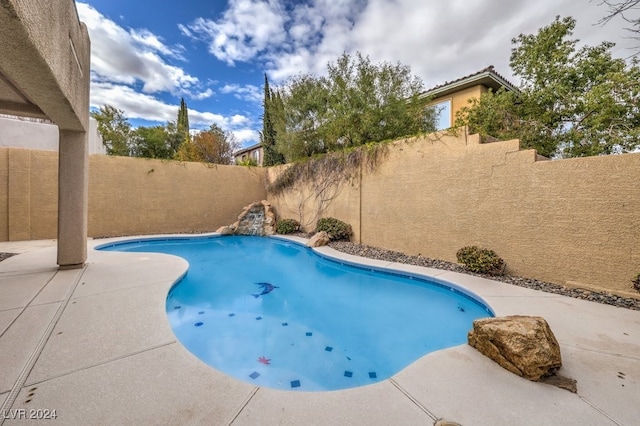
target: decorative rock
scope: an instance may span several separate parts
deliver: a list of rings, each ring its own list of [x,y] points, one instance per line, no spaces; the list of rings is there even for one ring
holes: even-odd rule
[[[234,234],[234,229],[231,228],[233,227],[227,226],[223,226],[219,228],[216,231],[214,231],[223,235],[230,235]]]
[[[321,231],[312,236],[310,240],[307,242],[307,246],[310,247],[317,247],[326,245],[330,242],[330,238],[326,231]]]
[[[533,381],[537,381],[544,377],[553,375],[562,365],[561,355],[559,345],[555,337],[543,317],[513,316],[496,318],[486,318],[475,320],[473,324],[473,328],[468,335],[469,344],[504,368],[515,374]]]

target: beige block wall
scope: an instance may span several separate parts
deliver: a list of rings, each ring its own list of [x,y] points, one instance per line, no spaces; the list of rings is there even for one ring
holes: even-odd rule
[[[631,154],[552,161],[536,161],[535,150],[519,150],[517,140],[480,145],[478,135],[457,137],[445,136],[396,143],[385,158],[372,173],[364,172],[361,184],[342,191],[323,216],[332,216],[351,224],[356,232],[355,241],[417,255],[456,262],[457,249],[469,245],[478,245],[495,250],[508,264],[508,273],[578,287],[609,291],[626,296],[639,296],[631,287],[631,278],[640,271],[640,184],[640,154]],[[291,209],[291,195],[269,198],[283,215]]]
[[[234,223],[243,207],[254,201],[259,201],[266,198],[263,169],[221,165],[106,156],[92,156],[90,160],[89,230],[91,236],[125,235],[176,232],[198,232],[213,231],[220,226]]]
[[[355,242],[360,242],[360,214],[361,210],[360,199],[361,180],[358,175],[350,180],[341,184],[333,191],[318,197],[310,185],[297,185],[293,188],[281,194],[269,194],[269,200],[272,204],[279,218],[287,218],[294,219],[300,222],[303,231],[310,232],[314,231],[318,219],[322,217],[336,217],[352,225],[354,233],[351,240]],[[277,177],[287,166],[265,167],[267,182],[274,182]],[[320,206],[319,197],[326,200]]]
[[[89,174],[89,206],[88,233],[91,237],[189,232],[210,232],[222,225],[234,223],[243,206],[266,198],[263,169],[232,166],[211,166],[206,164],[95,155],[90,157]],[[58,156],[56,152],[32,150],[19,148],[0,148],[0,241],[11,241],[35,239],[52,239],[57,237],[57,210]]]

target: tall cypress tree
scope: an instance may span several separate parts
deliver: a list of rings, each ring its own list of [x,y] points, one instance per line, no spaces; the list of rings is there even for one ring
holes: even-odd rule
[[[283,155],[276,150],[276,137],[277,133],[274,126],[272,114],[272,108],[273,94],[270,89],[268,79],[265,72],[264,98],[263,103],[263,129],[261,133],[261,142],[264,153],[263,166],[271,166],[285,163],[285,159]]]
[[[188,112],[186,103],[182,97],[180,107],[178,112],[177,123],[177,128],[178,132],[184,133],[188,135],[189,133],[189,123]]]

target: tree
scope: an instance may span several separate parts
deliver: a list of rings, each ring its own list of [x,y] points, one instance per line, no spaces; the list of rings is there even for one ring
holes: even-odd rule
[[[274,111],[277,107],[274,93],[271,91],[266,73],[265,74],[264,94],[263,105],[263,129],[260,135],[264,154],[263,163],[264,166],[271,166],[279,164],[284,164],[285,160],[284,155],[277,151],[276,144],[276,132],[273,119]]]
[[[167,138],[166,142],[168,146],[169,154],[169,158],[173,158],[179,149],[181,144],[185,141],[185,134],[178,131],[176,122],[171,121],[166,123],[165,127]]]
[[[640,16],[636,15],[632,16],[633,12],[637,12],[640,8],[640,0],[621,0],[619,1],[603,0],[600,2],[608,7],[608,14],[599,21],[600,24],[605,24],[618,15],[627,22],[633,26],[627,29],[636,35],[634,37],[640,39]]]
[[[638,84],[640,77],[640,69],[635,58],[628,63],[621,59],[614,59],[611,54],[612,43],[604,42],[597,46],[577,48],[577,40],[570,38],[575,25],[575,19],[556,17],[553,23],[540,29],[536,35],[520,35],[511,41],[515,46],[512,50],[510,65],[515,75],[520,77],[521,81],[518,94],[504,90],[484,94],[459,112],[456,125],[468,125],[471,131],[504,139],[519,138],[523,148],[534,148],[542,155],[550,157],[578,157],[631,151],[640,145],[640,88]]]
[[[140,157],[168,159],[173,155],[169,141],[170,136],[166,126],[159,125],[152,127],[140,127],[132,132],[132,156]]]
[[[184,141],[176,154],[175,159],[182,161],[190,161],[205,162],[219,164],[231,164],[234,158],[233,154],[240,146],[232,132],[224,131],[217,125],[213,123],[208,130],[199,132],[190,140]]]
[[[189,134],[189,129],[190,131],[189,124],[188,111],[186,103],[182,97],[180,107],[178,112],[177,123],[177,131],[185,134]]]
[[[98,130],[102,137],[108,155],[131,156],[130,148],[131,126],[127,119],[124,115],[124,111],[118,109],[110,105],[106,104],[100,107],[98,111],[93,111],[89,114],[98,122]]]
[[[376,142],[416,134],[423,131],[435,130],[435,117],[432,110],[424,108],[424,100],[418,99],[423,87],[420,79],[412,75],[409,67],[391,63],[372,64],[369,58],[359,53],[353,58],[345,53],[334,63],[328,63],[328,77],[317,77],[310,75],[299,75],[290,80],[281,93],[283,108],[283,132],[276,131],[276,145],[289,161],[319,153],[362,145],[369,142]]]

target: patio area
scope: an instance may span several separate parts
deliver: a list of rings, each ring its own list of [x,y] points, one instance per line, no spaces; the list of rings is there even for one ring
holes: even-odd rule
[[[562,375],[577,379],[577,395],[546,384],[530,382],[508,372],[466,344],[429,354],[386,381],[354,389],[314,393],[277,391],[241,382],[205,365],[176,341],[165,315],[165,298],[170,287],[187,271],[188,265],[183,259],[163,254],[102,252],[91,249],[112,239],[89,240],[89,256],[84,269],[58,270],[55,241],[0,242],[0,252],[22,253],[0,262],[0,414],[0,425],[35,423],[55,410],[57,424],[212,424],[216,425],[383,424],[428,425],[441,418],[464,425],[532,425],[555,424],[597,425],[635,425],[640,417],[640,312],[523,288],[458,273],[358,258],[364,263],[381,267],[410,270],[456,283],[481,296],[499,316],[516,314],[544,316],[560,343],[563,359]],[[328,256],[352,260],[356,258],[324,246],[316,250]]]

